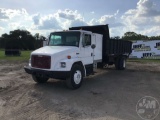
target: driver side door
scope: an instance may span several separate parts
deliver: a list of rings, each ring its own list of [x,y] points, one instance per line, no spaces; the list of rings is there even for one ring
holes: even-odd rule
[[[91,47],[92,42],[92,38],[91,34],[84,33],[82,37],[82,41],[81,52],[81,57],[84,64],[87,65],[93,64],[93,49]]]

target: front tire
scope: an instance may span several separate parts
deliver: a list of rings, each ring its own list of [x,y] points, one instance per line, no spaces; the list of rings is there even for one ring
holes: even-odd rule
[[[33,80],[38,83],[46,83],[47,82],[49,78],[48,77],[44,77],[40,76],[32,75]]]
[[[66,84],[68,88],[73,89],[77,89],[81,86],[83,79],[84,75],[83,71],[83,67],[80,65],[77,64],[73,65],[73,67],[71,69],[70,77],[66,79]]]

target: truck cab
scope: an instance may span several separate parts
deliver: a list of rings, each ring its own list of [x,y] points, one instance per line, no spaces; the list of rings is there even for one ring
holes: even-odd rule
[[[55,32],[51,33],[48,41],[48,45],[44,47],[38,49],[32,52],[31,55],[29,62],[29,66],[25,67],[24,68],[26,72],[32,75],[33,80],[39,83],[44,83],[45,81],[46,83],[49,78],[54,78],[59,79],[66,80],[66,83],[69,88],[76,89],[80,87],[82,83],[84,77],[93,74],[93,69],[94,65],[96,67],[97,63],[102,62],[102,45],[103,35],[90,32],[91,31],[79,30],[70,30],[68,31],[63,31]]]

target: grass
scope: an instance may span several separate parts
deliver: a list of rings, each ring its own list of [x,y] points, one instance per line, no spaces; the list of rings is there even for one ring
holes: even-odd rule
[[[4,50],[0,50],[0,60],[13,61],[25,61],[29,60],[31,51],[21,51],[21,55],[19,56],[5,56],[5,51]]]
[[[126,60],[129,62],[133,62],[146,63],[160,63],[160,59],[139,59],[133,58],[135,59],[130,59]]]

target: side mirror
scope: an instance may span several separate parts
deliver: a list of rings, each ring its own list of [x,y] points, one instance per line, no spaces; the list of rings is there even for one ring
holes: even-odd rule
[[[91,47],[93,49],[95,49],[96,45],[94,44],[92,44]]]

